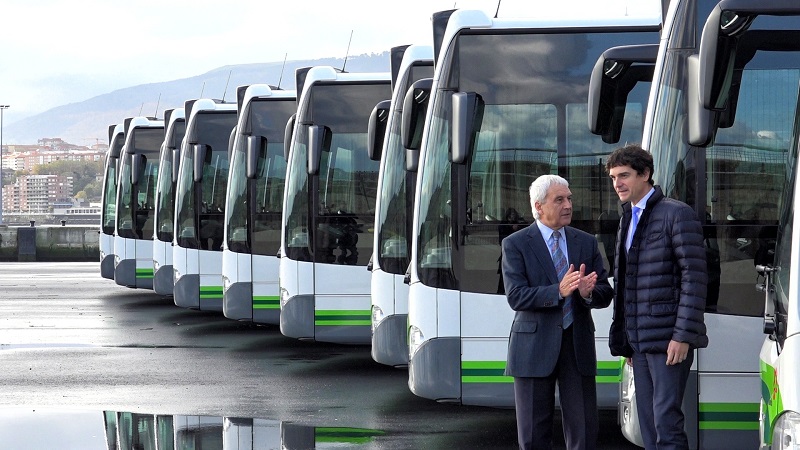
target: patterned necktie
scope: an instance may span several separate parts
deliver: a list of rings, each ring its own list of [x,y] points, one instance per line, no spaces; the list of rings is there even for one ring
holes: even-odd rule
[[[638,225],[640,208],[636,206],[632,206],[632,214],[630,227],[628,235],[626,239],[626,252],[630,249],[632,242],[633,237],[635,233],[637,225]]]
[[[561,235],[559,231],[554,231],[551,236],[551,243],[550,248],[554,265],[558,276],[559,281],[563,278],[567,271],[567,260],[559,245],[559,242]],[[562,324],[564,329],[568,328],[572,323],[573,319],[572,314],[572,305],[571,296],[566,296],[562,311]]]

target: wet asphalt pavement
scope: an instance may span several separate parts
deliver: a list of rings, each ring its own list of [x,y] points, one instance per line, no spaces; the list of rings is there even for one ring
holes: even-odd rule
[[[320,438],[317,448],[431,449],[516,449],[516,429],[513,411],[442,404],[413,395],[407,388],[407,371],[384,366],[371,360],[369,348],[299,341],[282,336],[278,328],[233,321],[220,314],[183,309],[153,292],[125,288],[100,277],[98,263],[0,263],[0,399],[0,442],[9,442],[5,433],[15,433],[39,419],[44,427],[60,421],[79,423],[85,415],[101,418],[104,411],[171,416],[204,416],[222,423],[223,418],[267,423],[266,428],[282,431],[271,440],[291,439],[284,429],[319,430],[372,430],[367,439],[338,442]],[[621,436],[613,413],[602,413],[599,448],[612,449],[636,448]],[[313,446],[314,437],[299,446],[275,443],[290,448]]]

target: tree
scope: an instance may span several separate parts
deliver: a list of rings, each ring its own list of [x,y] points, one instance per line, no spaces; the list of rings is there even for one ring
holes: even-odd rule
[[[97,176],[102,173],[103,167],[101,161],[83,161],[61,160],[52,162],[45,164],[35,165],[32,170],[32,173],[38,175],[52,175],[73,176],[73,195],[84,190],[88,200],[100,200],[100,189],[88,186],[92,184],[97,184]]]

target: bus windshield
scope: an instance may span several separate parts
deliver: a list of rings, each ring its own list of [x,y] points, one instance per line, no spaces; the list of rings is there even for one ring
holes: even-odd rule
[[[410,262],[411,248],[410,230],[412,226],[411,208],[413,201],[416,179],[416,172],[406,172],[406,150],[402,144],[400,136],[402,109],[395,106],[392,110],[391,128],[387,130],[382,179],[380,196],[381,202],[376,223],[378,227],[378,254],[380,268],[389,273],[404,275]],[[421,78],[430,78],[434,75],[432,65],[413,66],[406,80],[408,85]]]
[[[237,141],[232,157],[230,186],[228,193],[226,214],[227,232],[227,248],[235,252],[274,256],[279,250],[282,207],[286,172],[286,162],[283,155],[283,145],[285,126],[291,115],[296,112],[296,103],[294,99],[274,100],[256,99],[250,102],[247,128],[251,136],[262,136],[266,138],[267,146],[259,150],[256,177],[252,184],[247,182],[245,166],[247,142],[247,136],[242,134]]]
[[[164,242],[171,242],[173,238],[174,204],[174,184],[172,180],[173,172],[173,149],[165,147],[161,153],[159,165],[159,171],[156,204],[157,215],[156,234],[157,239]],[[174,142],[181,142],[185,133],[185,120],[173,121],[173,133],[175,137]]]
[[[589,132],[587,125],[588,84],[593,66],[602,52],[613,46],[657,42],[658,33],[604,28],[590,31],[541,33],[525,32],[493,34],[491,30],[462,32],[443,63],[441,79],[434,98],[425,157],[421,168],[417,269],[421,281],[428,286],[479,293],[504,294],[500,266],[500,240],[533,222],[528,187],[539,175],[557,173],[568,179],[573,196],[573,226],[598,236],[609,270],[613,260],[613,244],[618,221],[618,200],[604,169],[605,158],[620,144],[607,144]],[[452,94],[458,91],[478,94],[480,109],[474,127],[476,135],[469,160],[464,164],[449,163]],[[649,85],[641,83],[629,94],[624,117],[621,142],[638,142],[641,138]]]
[[[181,168],[176,186],[176,206],[177,234],[176,239],[179,247],[220,251],[222,246],[223,236],[224,205],[228,170],[228,152],[229,138],[236,121],[236,110],[222,112],[200,113],[194,118],[198,143],[208,146],[203,165],[202,182],[196,185],[200,188],[196,190],[193,175],[194,159],[191,146],[183,145],[181,151]]]
[[[331,264],[366,265],[371,255],[372,229],[379,163],[369,159],[367,151],[367,127],[370,114],[377,102],[391,95],[389,81],[368,83],[319,83],[313,87],[306,117],[298,117],[298,129],[291,163],[287,188],[287,224],[286,231],[287,253],[290,258]],[[325,126],[331,131],[321,155],[319,173],[313,181],[317,185],[310,191],[314,197],[313,222],[309,222],[307,160],[307,152],[304,145],[297,145],[307,139],[308,126],[313,124]]]
[[[115,223],[117,171],[118,159],[108,155],[105,166],[104,186],[102,218],[102,230],[105,235],[113,235]]]
[[[754,265],[772,262],[780,208],[784,200],[787,160],[794,123],[800,80],[800,52],[759,48],[765,29],[777,36],[783,30],[797,29],[790,18],[758,16],[743,36],[737,56],[731,107],[719,114],[719,127],[711,144],[704,148],[687,145],[686,64],[688,56],[697,53],[693,46],[698,40],[694,30],[679,29],[675,32],[688,35],[671,37],[672,45],[667,49],[665,66],[675,68],[663,74],[655,108],[653,130],[648,143],[655,165],[654,181],[662,186],[665,195],[684,201],[694,207],[704,224],[709,268],[709,289],[707,297],[707,311],[725,314],[761,316],[763,308],[763,295],[752,288],[755,278]]]
[[[126,149],[122,162],[123,166],[120,174],[119,201],[117,207],[117,219],[119,236],[125,238],[148,240],[152,240],[154,228],[153,217],[156,181],[158,173],[158,150],[163,139],[163,128],[135,128],[132,132],[134,136],[135,149]],[[131,185],[132,158],[141,158],[143,172],[139,174],[137,185]]]

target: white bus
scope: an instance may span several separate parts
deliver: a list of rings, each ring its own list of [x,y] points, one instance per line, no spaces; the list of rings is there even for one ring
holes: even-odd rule
[[[223,313],[227,318],[279,325],[280,309],[278,279],[279,265],[278,253],[281,237],[281,219],[286,172],[286,160],[284,154],[284,141],[287,124],[297,109],[295,90],[280,90],[262,83],[248,86],[239,102],[237,130],[231,158],[224,223],[224,245],[222,254]]]
[[[370,121],[370,134],[377,137],[368,141],[371,158],[380,162],[375,210],[374,241],[371,261],[372,343],[371,350],[373,359],[380,363],[393,366],[408,366],[407,326],[408,306],[408,285],[403,282],[410,259],[412,238],[410,233],[416,174],[415,168],[409,171],[408,163],[417,164],[419,146],[416,150],[407,149],[401,138],[402,112],[407,91],[418,80],[430,80],[433,75],[433,48],[422,44],[393,48],[391,54],[393,85],[391,101],[379,103]],[[422,98],[411,104],[415,106],[429,97],[429,89],[428,94],[422,93]]]
[[[367,132],[369,115],[376,103],[391,96],[390,73],[344,73],[326,65],[296,72],[299,100],[295,127],[289,155],[282,221],[282,235],[279,280],[281,300],[280,329],[287,337],[350,344],[370,344],[371,337],[370,275],[366,267],[372,253],[375,199],[379,164],[367,156]]]
[[[101,204],[101,228],[99,240],[100,266],[102,278],[114,280],[114,239],[116,223],[116,195],[118,176],[119,160],[124,144],[124,123],[109,126],[109,145],[104,164],[104,171],[103,188]]]
[[[796,271],[791,269],[798,256],[793,234],[798,142],[800,92],[800,3],[776,0],[727,0],[700,5],[698,23],[703,28],[696,56],[688,57],[690,83],[698,83],[688,102],[700,102],[700,108],[689,108],[689,141],[699,147],[679,147],[688,160],[701,161],[699,181],[695,181],[694,207],[706,218],[706,235],[716,238],[717,266],[709,265],[709,273],[717,269],[719,283],[718,296],[710,296],[705,314],[710,346],[697,352],[698,422],[686,425],[690,432],[697,428],[697,448],[753,448],[759,445],[776,449],[797,448],[800,434],[796,337],[798,331]],[[676,114],[668,108],[656,108],[652,121],[676,122]],[[649,142],[654,156],[666,150],[655,145],[661,127],[654,126]],[[767,299],[753,289],[754,264],[766,278],[757,280]],[[674,65],[672,46],[666,47],[665,66]],[[663,178],[673,180],[676,173],[674,164]],[[670,101],[682,98],[680,94],[672,94]],[[682,4],[677,4],[676,16],[680,16]]]
[[[155,204],[155,233],[153,241],[153,263],[154,269],[153,288],[156,293],[167,296],[173,296],[173,253],[172,249],[174,222],[175,182],[177,178],[180,146],[184,136],[186,127],[185,111],[183,107],[165,111],[165,127],[164,140],[161,147]]]
[[[500,269],[502,238],[533,223],[528,188],[535,177],[556,172],[569,180],[573,196],[573,226],[598,236],[609,270],[613,260],[613,241],[618,222],[616,196],[604,170],[605,157],[616,147],[591,134],[586,126],[589,77],[599,56],[612,46],[655,43],[661,23],[660,2],[634,2],[626,6],[562,2],[547,11],[518,12],[505,9],[502,3],[495,18],[481,11],[457,10],[448,19],[436,65],[422,143],[414,209],[412,257],[409,274],[409,387],[414,394],[443,402],[513,408],[513,379],[504,375],[509,334],[514,314],[507,302]],[[611,308],[593,312],[596,328],[598,403],[601,408],[618,408],[621,359],[610,356],[607,341]],[[630,92],[620,134],[622,142],[640,140],[648,91],[644,88]]]
[[[145,117],[134,117],[124,121],[125,143],[120,163],[116,207],[116,225],[114,243],[115,262],[114,279],[117,284],[127,287],[153,289],[153,246],[155,194],[160,146],[163,141],[164,121]]]
[[[673,0],[670,4],[661,39],[641,145],[653,154],[655,165],[654,181],[661,186],[666,196],[682,200],[694,208],[703,225],[706,241],[709,283],[705,318],[709,347],[697,350],[684,397],[685,426],[692,449],[747,449],[759,446],[759,398],[768,398],[767,387],[773,386],[770,370],[758,363],[763,341],[764,298],[754,287],[757,281],[756,266],[773,262],[781,208],[787,201],[786,181],[795,123],[800,77],[800,21],[795,17],[780,17],[798,9],[794,2],[771,0]],[[626,367],[623,373],[619,417],[624,436],[633,442],[641,443],[632,371]]]
[[[800,294],[798,290],[798,269],[800,265],[800,234],[793,231],[800,228],[800,215],[794,216],[794,210],[800,210],[800,185],[797,181],[800,143],[800,102],[798,102],[786,169],[787,183],[779,214],[779,223],[774,260],[757,268],[765,280],[759,286],[766,294],[764,317],[764,331],[767,335],[763,342],[760,354],[761,397],[760,412],[760,443],[762,448],[781,449],[797,448],[800,437],[800,364]]]
[[[175,190],[175,222],[173,248],[174,301],[177,306],[201,310],[222,311],[222,254],[225,195],[227,182],[230,140],[237,119],[237,104],[208,99],[186,102],[184,107],[187,120],[185,135],[181,145],[179,170]]]

